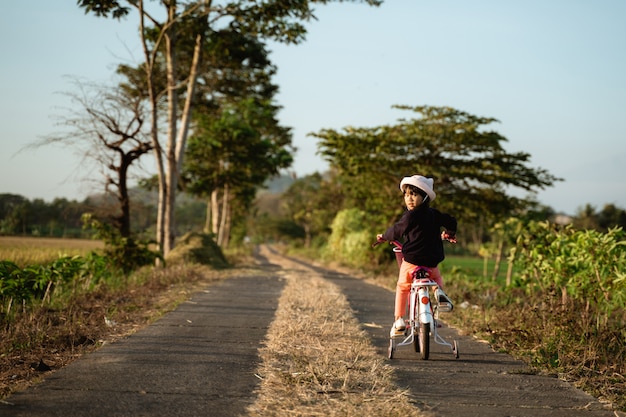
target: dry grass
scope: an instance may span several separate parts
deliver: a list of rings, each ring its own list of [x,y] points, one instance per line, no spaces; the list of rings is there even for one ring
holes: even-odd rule
[[[103,244],[101,241],[82,239],[68,239],[36,237],[24,237],[0,236],[0,260],[8,260],[13,262],[22,268],[28,265],[39,264],[46,264],[52,262],[62,256],[66,256],[85,255],[91,251],[97,250],[103,248]]]
[[[268,253],[264,253],[271,261],[282,265],[286,285],[279,301],[275,319],[268,332],[266,345],[260,351],[262,362],[257,374],[261,380],[257,400],[248,410],[250,416],[354,416],[358,415],[419,416],[424,414],[411,404],[407,395],[393,383],[392,370],[375,350],[353,314],[346,299],[337,286],[327,281],[311,270],[302,270],[302,266],[289,263]]]

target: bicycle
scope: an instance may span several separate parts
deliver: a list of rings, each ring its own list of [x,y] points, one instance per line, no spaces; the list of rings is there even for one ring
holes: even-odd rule
[[[451,343],[447,342],[437,331],[438,326],[437,322],[440,312],[448,312],[452,310],[452,304],[448,302],[441,302],[436,291],[437,283],[430,278],[430,269],[419,265],[413,273],[413,278],[407,307],[408,311],[408,322],[404,333],[400,336],[390,336],[388,351],[388,358],[393,359],[396,349],[401,346],[413,345],[415,352],[420,354],[421,360],[428,360],[430,353],[430,335],[432,335],[435,343],[450,347],[455,358],[459,358],[458,344],[456,340]],[[403,260],[402,251],[402,245],[396,241],[391,242],[399,267]],[[435,293],[432,302],[430,292]],[[395,341],[400,337],[404,337],[403,341]],[[377,242],[371,246],[375,247],[382,242]]]

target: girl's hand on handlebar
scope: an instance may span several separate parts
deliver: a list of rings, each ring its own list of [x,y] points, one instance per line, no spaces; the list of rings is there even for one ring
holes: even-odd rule
[[[451,243],[457,243],[456,235],[455,233],[451,233],[447,231],[443,231],[441,235],[442,240],[446,240],[450,242]]]
[[[386,241],[386,240],[382,238],[382,234],[377,234],[376,238],[376,242],[372,244],[372,248],[373,248],[382,243]]]

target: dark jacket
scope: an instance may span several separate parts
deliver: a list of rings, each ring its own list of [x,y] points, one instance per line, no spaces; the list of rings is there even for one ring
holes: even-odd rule
[[[426,205],[421,205],[413,210],[407,210],[398,222],[385,231],[382,238],[388,241],[393,240],[404,241],[402,251],[405,260],[411,264],[429,267],[436,267],[445,257],[441,235],[442,227],[452,234],[456,234],[457,222],[453,216],[441,212]]]

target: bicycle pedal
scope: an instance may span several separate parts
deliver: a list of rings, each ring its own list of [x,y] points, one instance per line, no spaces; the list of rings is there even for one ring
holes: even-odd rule
[[[441,312],[451,312],[453,309],[453,305],[449,302],[440,302],[438,306],[438,310]]]

